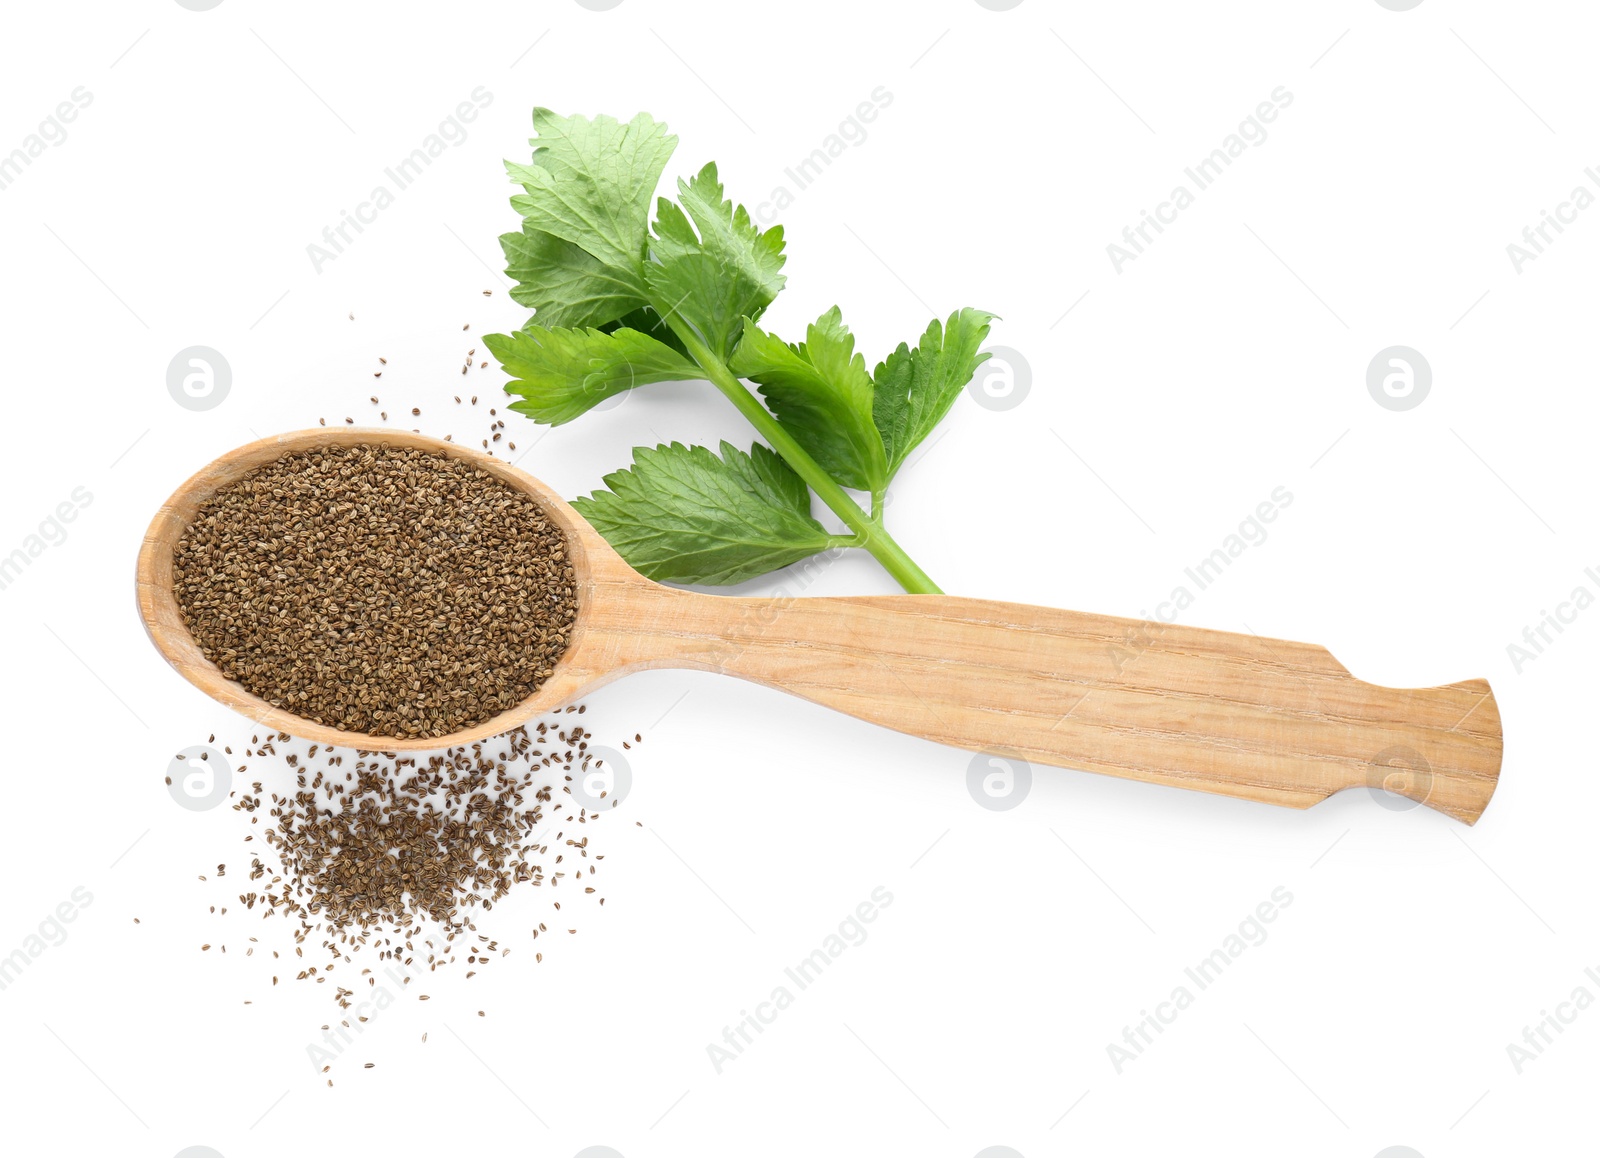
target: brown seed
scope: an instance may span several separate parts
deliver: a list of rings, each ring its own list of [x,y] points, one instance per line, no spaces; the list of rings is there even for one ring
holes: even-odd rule
[[[443,735],[514,707],[543,682],[565,648],[575,610],[573,575],[561,533],[531,498],[500,483],[469,463],[411,449],[356,446],[330,447],[281,459],[219,491],[193,521],[174,552],[174,591],[191,634],[221,671],[261,697],[302,717],[351,731],[407,736]],[[378,640],[388,649],[382,665],[371,662]]]
[[[363,945],[415,971],[424,957],[431,973],[459,959],[448,946],[461,941],[469,966],[509,954],[466,915],[474,905],[489,911],[516,883],[555,884],[561,873],[547,874],[538,862],[550,849],[534,836],[544,831],[555,768],[586,767],[592,735],[574,720],[553,731],[547,722],[520,728],[495,739],[418,758],[363,751],[351,754],[316,744],[300,747],[285,734],[252,739],[254,755],[276,754],[299,789],[264,795],[261,782],[237,794],[236,811],[270,812],[267,843],[283,860],[278,872],[254,858],[249,874],[254,888],[271,887],[268,894],[241,894],[243,904],[294,920],[297,957],[319,941],[329,957],[298,972],[297,979],[323,984],[340,959],[347,963]],[[368,1021],[353,1010],[353,989],[329,986],[345,1015],[339,1025]],[[588,855],[589,836],[568,838],[562,830],[551,841]],[[444,940],[421,934],[423,918],[437,923]],[[370,988],[377,984],[373,969],[360,969]],[[573,705],[566,714],[584,714],[584,705]],[[558,738],[562,748],[547,753]]]

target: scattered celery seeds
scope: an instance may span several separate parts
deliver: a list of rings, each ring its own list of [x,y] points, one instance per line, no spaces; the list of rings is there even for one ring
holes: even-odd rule
[[[588,829],[601,815],[573,803],[571,784],[594,766],[593,733],[563,717],[583,712],[577,705],[550,721],[517,728],[499,737],[418,757],[308,745],[282,732],[252,737],[247,756],[274,764],[266,776],[275,781],[292,778],[292,786],[273,792],[259,779],[237,793],[233,809],[250,817],[248,882],[237,896],[241,913],[289,922],[298,981],[325,984],[340,1007],[366,1020],[360,1008],[380,982],[377,972],[358,957],[365,949],[385,975],[405,986],[465,958],[466,978],[511,953],[511,946],[477,928],[476,910],[488,913],[517,886],[580,886],[590,894],[602,854],[591,850]],[[541,920],[529,932],[534,941],[548,928]],[[280,951],[263,946],[276,962]]]
[[[576,613],[575,580],[563,534],[534,499],[459,458],[381,444],[323,448],[285,456],[219,491],[197,514],[174,550],[174,592],[188,629],[208,659],[249,691],[304,719],[350,731],[402,738],[442,736],[480,723],[526,699],[548,678],[566,648]]]

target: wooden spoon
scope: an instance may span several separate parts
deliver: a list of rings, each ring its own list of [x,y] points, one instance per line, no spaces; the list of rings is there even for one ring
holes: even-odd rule
[[[530,475],[477,450],[411,433],[345,427],[279,435],[235,449],[194,474],[162,507],[146,532],[137,563],[137,597],[148,634],[169,663],[203,691],[268,728],[322,743],[381,751],[441,749],[502,733],[632,671],[663,667],[717,671],[759,682],[899,731],[975,751],[1302,808],[1350,786],[1382,787],[1472,825],[1485,809],[1496,785],[1502,754],[1501,720],[1489,685],[1482,679],[1425,689],[1390,689],[1358,681],[1322,647],[1230,633],[986,600],[927,595],[814,598],[712,596],[665,587],[637,574],[567,503]],[[545,684],[525,702],[470,729],[441,737],[406,739],[341,731],[282,711],[225,677],[204,655],[185,627],[172,590],[174,547],[191,519],[216,491],[281,456],[322,446],[364,444],[412,447],[469,460],[503,482],[535,497],[563,529],[570,543],[579,611],[570,646]]]

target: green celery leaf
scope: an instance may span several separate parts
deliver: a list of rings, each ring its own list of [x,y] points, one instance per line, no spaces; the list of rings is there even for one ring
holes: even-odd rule
[[[735,374],[755,380],[776,418],[816,461],[843,486],[875,492],[888,482],[884,443],[874,423],[874,386],[862,356],[854,352],[854,338],[844,325],[837,305],[808,327],[806,343],[790,345],[746,320],[742,338],[729,365]]]
[[[987,355],[979,352],[994,315],[967,307],[951,315],[944,325],[933,319],[915,350],[903,343],[874,371],[873,415],[884,446],[888,477],[893,477],[911,451],[938,425]]]
[[[652,307],[644,304],[612,322],[607,323],[599,327],[606,332],[613,332],[620,329],[632,329],[644,333],[670,347],[688,358],[688,354],[679,335],[673,331]]]
[[[626,125],[610,117],[561,117],[547,109],[535,108],[533,115],[536,134],[531,164],[505,162],[512,180],[524,187],[524,193],[512,198],[512,205],[536,231],[569,243],[593,258],[598,267],[637,300],[644,299],[643,264],[651,198],[678,140],[665,127],[642,112]],[[571,255],[558,259],[561,269],[572,265]],[[628,311],[620,308],[608,321]]]
[[[509,291],[512,299],[535,310],[536,323],[543,326],[594,326],[609,323],[643,306],[635,277],[620,274],[575,244],[536,229],[530,220],[524,222],[523,232],[502,234],[500,241],[507,260],[506,273],[519,283]]]
[[[655,580],[683,583],[734,584],[780,568],[827,548],[832,538],[810,514],[810,492],[783,460],[759,442],[748,455],[723,441],[720,456],[706,447],[687,447],[678,443],[634,450],[634,466],[605,476],[606,489],[574,500],[573,505],[637,571]]]
[[[784,239],[781,225],[760,231],[744,208],[725,199],[714,162],[705,166],[690,182],[679,180],[679,205],[661,197],[645,272],[651,303],[665,316],[681,316],[715,355],[726,359],[742,331],[744,317],[757,318],[783,288]]]
[[[805,482],[782,457],[763,444],[754,443],[749,457],[736,452],[724,456],[726,462],[746,475],[749,488],[779,506],[795,511],[811,521],[811,493]],[[725,452],[732,449],[725,441],[722,445]]]
[[[607,398],[634,387],[655,382],[701,378],[703,372],[679,352],[639,331],[624,328],[608,334],[597,329],[547,328],[531,324],[510,335],[486,334],[484,341],[513,380],[506,384],[506,392],[523,396],[509,407],[547,425],[559,425],[575,418]]]

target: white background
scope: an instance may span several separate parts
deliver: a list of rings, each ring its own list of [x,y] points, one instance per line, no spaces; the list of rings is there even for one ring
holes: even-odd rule
[[[6,1151],[167,1156],[202,1143],[231,1158],[316,1148],[569,1155],[601,1143],[627,1155],[1087,1153],[1370,1156],[1400,1144],[1428,1157],[1566,1151],[1595,1088],[1600,1012],[1585,1011],[1519,1074],[1506,1049],[1600,967],[1593,889],[1594,711],[1600,612],[1590,610],[1518,674],[1506,648],[1600,564],[1593,522],[1595,211],[1517,273],[1505,249],[1600,164],[1588,6],[1431,1],[1398,13],[1370,1],[1136,5],[817,2],[791,6],[628,0],[607,13],[556,0],[439,6],[226,0],[208,13],[145,0],[10,10],[0,153],[18,146],[79,85],[93,102],[0,196],[7,376],[2,555],[81,486],[93,501],[1,596],[9,753],[0,955],[19,948],[77,887],[93,899],[0,995]],[[608,905],[582,907],[536,968],[525,930],[552,898],[523,898],[496,929],[516,951],[470,983],[456,970],[374,1020],[325,1083],[306,1051],[335,1012],[323,986],[271,983],[243,938],[287,933],[211,916],[242,871],[242,815],[180,810],[161,784],[170,754],[213,733],[239,750],[249,728],[170,672],[144,638],[131,597],[135,546],[157,504],[198,465],[255,435],[370,417],[375,389],[395,423],[476,441],[503,375],[458,366],[478,334],[519,325],[494,239],[516,224],[500,159],[527,159],[531,107],[661,117],[682,139],[669,178],[716,159],[734,197],[759,203],[879,85],[893,102],[786,212],[789,287],[767,316],[786,335],[837,301],[872,361],[962,304],[1001,314],[992,336],[1030,363],[1032,391],[1008,412],[960,399],[940,441],[896,483],[891,523],[911,554],[950,592],[1141,616],[1279,485],[1295,496],[1270,533],[1195,601],[1184,622],[1322,643],[1364,680],[1399,686],[1491,679],[1508,737],[1501,788],[1477,828],[1348,792],[1304,813],[1045,768],[1016,809],[992,813],[967,794],[967,756],[714,675],[650,672],[594,695],[586,719],[604,744],[642,730],[632,794],[595,834]],[[750,437],[710,386],[680,382],[551,432],[521,463],[568,497],[589,491],[638,444]],[[869,932],[720,1075],[706,1049],[881,884],[894,895]],[[1280,85],[1294,102],[1198,202],[1119,274],[1105,250]],[[447,153],[320,273],[305,250],[481,85],[494,101]],[[1281,885],[1293,904],[1139,1059],[1116,1072],[1106,1050]],[[1422,406],[1396,414],[1367,394],[1367,362],[1393,343],[1421,350],[1435,378]],[[234,385],[216,410],[182,410],[165,387],[168,361],[195,343],[224,353]],[[892,582],[865,556],[827,569],[812,594],[888,592]],[[512,415],[509,435],[525,452],[543,430]],[[482,397],[471,421],[449,399],[468,385]]]

